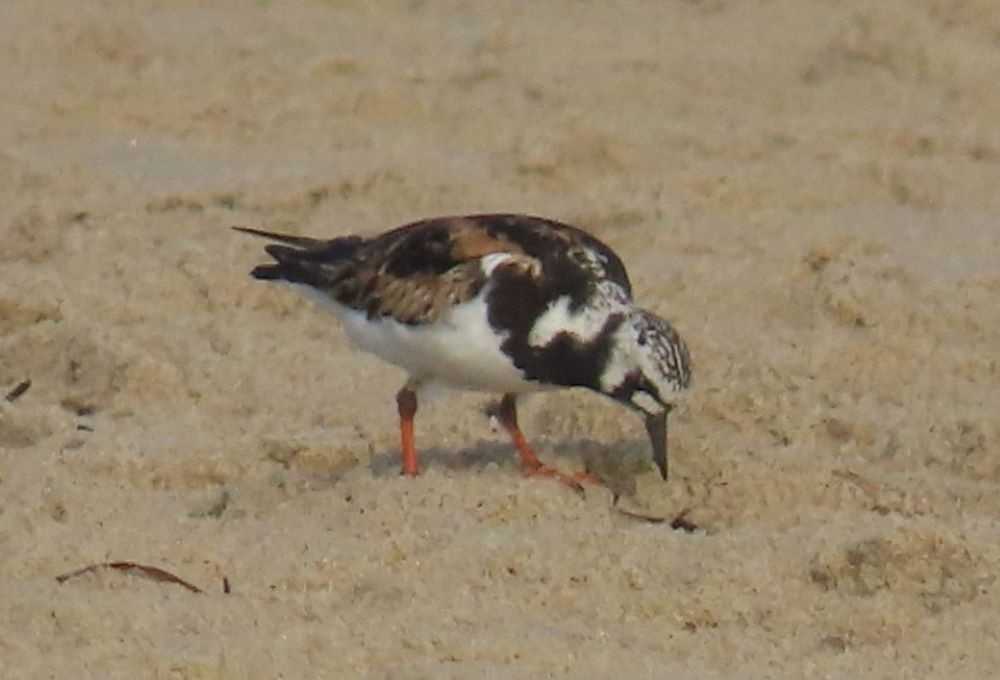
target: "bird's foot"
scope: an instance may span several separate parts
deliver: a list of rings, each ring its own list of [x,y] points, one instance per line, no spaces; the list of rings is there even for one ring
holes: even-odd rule
[[[563,473],[549,466],[540,463],[536,465],[528,464],[522,466],[522,473],[527,477],[540,477],[549,478],[559,482],[570,488],[576,492],[582,494],[584,493],[584,484],[602,485],[601,480],[589,472],[579,472],[571,475]]]

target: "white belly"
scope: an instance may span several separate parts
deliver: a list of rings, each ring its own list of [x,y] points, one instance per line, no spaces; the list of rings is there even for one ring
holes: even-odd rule
[[[525,380],[522,373],[499,348],[507,335],[497,333],[488,322],[486,306],[481,295],[450,310],[430,326],[414,326],[400,323],[388,318],[368,321],[366,314],[340,305],[309,287],[296,285],[295,287],[334,313],[341,321],[348,336],[357,347],[405,370],[417,381],[438,383],[456,388],[497,393],[520,393],[546,390],[552,387],[533,381]]]

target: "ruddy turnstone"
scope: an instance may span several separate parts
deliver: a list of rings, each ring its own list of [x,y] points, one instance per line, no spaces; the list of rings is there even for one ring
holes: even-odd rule
[[[691,365],[686,345],[668,321],[633,304],[631,285],[623,262],[608,246],[579,228],[547,219],[515,214],[489,214],[434,218],[408,224],[370,238],[353,235],[324,240],[235,227],[239,231],[278,241],[264,248],[275,261],[252,269],[253,278],[293,284],[334,312],[355,345],[407,371],[410,377],[396,396],[400,420],[403,475],[417,475],[419,467],[413,438],[419,388],[430,383],[503,395],[494,415],[513,440],[526,474],[553,477],[576,488],[586,475],[567,476],[541,463],[517,425],[516,395],[555,388],[584,387],[607,396],[644,415],[654,460],[665,480],[668,476],[667,417],[675,401],[691,382]]]

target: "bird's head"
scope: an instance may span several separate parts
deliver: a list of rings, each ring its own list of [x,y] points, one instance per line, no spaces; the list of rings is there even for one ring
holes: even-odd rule
[[[608,361],[601,376],[601,391],[643,415],[653,451],[653,458],[664,479],[668,478],[667,446],[667,418],[670,411],[691,384],[691,360],[685,343],[669,322],[645,310],[635,308],[623,322],[615,335]]]

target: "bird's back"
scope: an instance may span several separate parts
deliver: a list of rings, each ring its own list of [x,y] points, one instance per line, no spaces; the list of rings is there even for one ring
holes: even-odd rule
[[[549,264],[560,270],[566,266],[587,268],[593,277],[611,279],[631,295],[631,286],[624,266],[619,257],[606,245],[585,231],[567,224],[545,218],[515,214],[481,214],[476,215],[434,218],[404,225],[371,239],[365,247],[373,263],[393,275],[402,277],[418,274],[440,274],[466,262],[494,253],[506,253],[531,256],[544,265]]]
[[[276,262],[254,268],[253,277],[306,285],[340,305],[365,313],[371,319],[390,317],[398,322],[415,325],[433,322],[447,309],[475,297],[487,282],[482,260],[489,255],[506,254],[535,261],[544,281],[537,281],[551,296],[571,295],[577,305],[591,294],[593,284],[605,279],[618,285],[628,297],[632,289],[623,263],[609,247],[582,230],[553,220],[516,214],[487,214],[466,216],[440,217],[407,224],[367,239],[357,236],[321,240],[239,228],[243,231],[280,242],[265,247]]]

